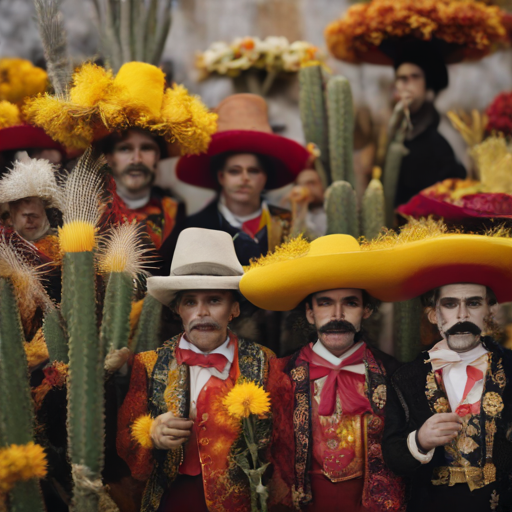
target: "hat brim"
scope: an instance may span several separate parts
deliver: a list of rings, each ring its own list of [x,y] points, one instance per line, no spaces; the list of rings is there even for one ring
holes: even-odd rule
[[[147,285],[148,293],[167,306],[172,302],[178,292],[186,290],[239,290],[239,284],[242,276],[216,276],[194,275],[189,275],[185,276],[150,277],[147,281]]]
[[[309,295],[324,290],[340,288],[352,288],[363,289],[379,300],[390,302],[407,300],[419,296],[428,291],[444,285],[458,283],[471,283],[484,285],[491,288],[500,302],[512,301],[512,239],[474,235],[444,235],[439,237],[398,245],[385,249],[307,256],[252,269],[245,274],[240,283],[240,291],[247,299],[260,308],[278,311],[291,310]]]
[[[293,140],[277,135],[260,131],[242,130],[231,130],[213,134],[207,153],[197,155],[190,155],[181,157],[177,164],[176,173],[179,179],[188,184],[211,189],[217,189],[219,185],[210,170],[210,157],[226,152],[247,153],[258,153],[273,157],[277,163],[275,172],[266,189],[272,189],[279,188],[293,182],[306,165],[310,155],[306,148]]]
[[[36,148],[41,149],[54,149],[58,151],[65,157],[66,151],[62,145],[55,141],[50,137],[40,128],[26,124],[8,127],[0,130],[0,151],[19,150]]]

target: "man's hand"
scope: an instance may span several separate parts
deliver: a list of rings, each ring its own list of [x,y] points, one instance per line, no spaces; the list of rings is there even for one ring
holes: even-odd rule
[[[462,419],[456,413],[438,413],[429,418],[418,431],[418,440],[421,448],[427,452],[436,447],[445,445],[457,437],[462,427]]]
[[[150,435],[156,449],[164,449],[168,450],[177,448],[185,442],[190,437],[193,424],[193,421],[188,419],[175,417],[172,412],[168,412],[155,418],[151,426]]]

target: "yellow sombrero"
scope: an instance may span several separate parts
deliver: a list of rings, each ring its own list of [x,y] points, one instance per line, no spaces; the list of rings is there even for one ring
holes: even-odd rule
[[[291,310],[309,295],[324,290],[339,288],[356,288],[365,290],[377,299],[388,302],[408,300],[442,285],[463,282],[481,284],[491,288],[500,302],[512,301],[512,239],[498,236],[451,234],[440,232],[423,238],[410,241],[397,235],[361,245],[356,239],[348,235],[330,235],[322,237],[308,244],[302,240],[302,249],[293,248],[291,258],[289,248],[282,246],[273,257],[255,262],[240,281],[240,290],[247,299],[260,308],[278,311]]]
[[[41,127],[54,139],[71,148],[84,149],[93,142],[114,132],[136,127],[147,130],[162,137],[169,143],[179,142],[182,154],[196,154],[207,150],[212,135],[216,130],[217,114],[210,112],[197,96],[191,95],[183,86],[174,84],[170,87],[166,86],[165,75],[158,67],[142,62],[129,62],[122,65],[115,77],[111,71],[91,63],[84,64],[73,76],[73,83],[65,97],[47,95],[40,95],[27,103],[24,109],[25,116],[34,124]]]

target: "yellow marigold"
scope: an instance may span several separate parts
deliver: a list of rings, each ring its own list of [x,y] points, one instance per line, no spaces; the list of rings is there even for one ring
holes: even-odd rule
[[[16,58],[5,58],[0,60],[0,100],[6,100],[13,103],[21,103],[25,97],[33,96],[45,91],[47,83],[47,73],[42,69],[34,66],[30,61]]]
[[[0,129],[20,124],[21,120],[19,108],[14,104],[7,101],[0,101]]]
[[[249,381],[237,384],[233,387],[224,400],[226,406],[230,415],[240,419],[249,417],[250,413],[259,416],[269,413],[270,407],[270,398],[268,393],[260,386],[254,382]]]
[[[96,244],[96,240],[95,236],[96,232],[94,225],[87,222],[77,220],[66,223],[61,227],[59,227],[59,241],[61,249],[64,253],[84,252],[88,252],[92,251]]]
[[[47,472],[47,462],[44,450],[40,445],[30,442],[25,445],[11,445],[5,448],[0,449],[0,493],[8,493],[15,483],[19,481],[26,481],[35,478],[41,479],[45,477]]]
[[[24,342],[24,347],[27,358],[28,365],[29,369],[34,368],[49,358],[49,353],[41,327],[30,342]]]
[[[151,426],[152,426],[154,420],[149,414],[140,417],[132,423],[131,432],[131,437],[139,444],[144,448],[148,448],[149,449],[153,448],[153,442],[150,435]]]

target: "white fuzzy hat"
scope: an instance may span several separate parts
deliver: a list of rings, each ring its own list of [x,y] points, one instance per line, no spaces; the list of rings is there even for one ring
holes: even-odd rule
[[[13,167],[0,181],[0,203],[7,203],[30,197],[38,197],[45,201],[51,207],[59,207],[60,190],[55,177],[55,168],[48,160],[40,159],[31,159],[27,156],[23,156],[21,159],[16,161]]]

